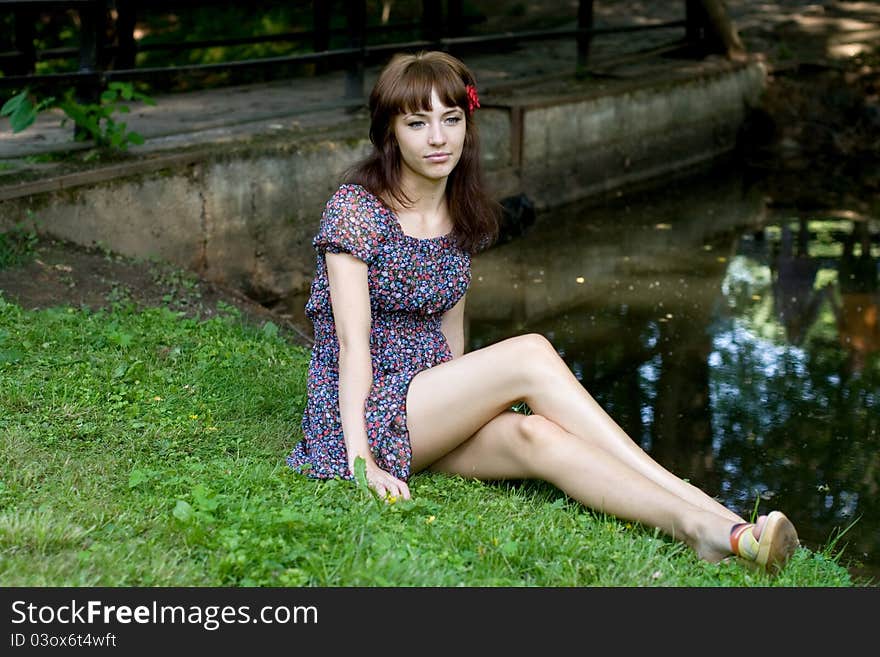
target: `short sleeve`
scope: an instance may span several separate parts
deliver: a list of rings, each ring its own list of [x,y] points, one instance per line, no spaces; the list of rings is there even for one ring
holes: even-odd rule
[[[325,252],[350,254],[369,264],[372,262],[384,237],[382,228],[381,207],[377,199],[363,188],[356,185],[344,185],[339,188],[326,205],[317,235],[312,243],[321,255]]]

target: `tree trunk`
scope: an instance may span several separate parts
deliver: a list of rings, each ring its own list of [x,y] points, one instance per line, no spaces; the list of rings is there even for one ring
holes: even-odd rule
[[[740,58],[745,55],[746,51],[735,27],[730,19],[724,0],[698,0],[705,13],[707,22],[706,28],[724,49],[730,58]]]

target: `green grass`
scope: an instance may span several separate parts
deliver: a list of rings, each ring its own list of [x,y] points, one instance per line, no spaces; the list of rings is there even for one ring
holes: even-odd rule
[[[283,340],[273,325],[248,326],[226,305],[224,315],[200,322],[164,308],[140,310],[124,303],[102,313],[66,307],[30,312],[0,297],[0,581],[5,586],[802,586],[846,587],[855,585],[830,546],[819,553],[801,548],[783,574],[773,580],[735,563],[709,564],[699,561],[690,550],[646,528],[592,513],[544,483],[484,483],[435,474],[418,474],[410,480],[413,500],[382,504],[352,483],[339,480],[319,482],[292,473],[283,458],[298,438],[308,352]]]

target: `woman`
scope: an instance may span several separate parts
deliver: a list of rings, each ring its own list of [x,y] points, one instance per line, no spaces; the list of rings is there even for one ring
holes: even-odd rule
[[[499,207],[484,190],[474,113],[479,104],[475,79],[464,63],[443,52],[396,55],[381,73],[370,96],[372,154],[352,169],[327,205],[315,240],[317,268],[306,310],[315,327],[315,343],[308,373],[308,400],[302,423],[304,437],[287,459],[292,468],[318,478],[351,477],[357,457],[364,458],[368,485],[380,495],[409,498],[408,477],[423,469],[489,480],[536,478],[546,480],[590,508],[655,527],[692,547],[701,558],[714,562],[734,553],[774,573],[786,563],[798,545],[796,530],[784,514],[775,511],[751,524],[700,490],[668,472],[636,445],[588,394],[544,336],[518,336],[469,353],[465,353],[463,319],[471,256],[497,238]],[[528,416],[509,409],[524,400],[533,412]]]

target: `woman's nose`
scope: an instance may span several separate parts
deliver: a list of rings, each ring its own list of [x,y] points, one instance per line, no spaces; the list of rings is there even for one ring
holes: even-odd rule
[[[431,127],[429,134],[429,143],[432,145],[439,145],[445,143],[446,139],[441,125],[436,125]]]

